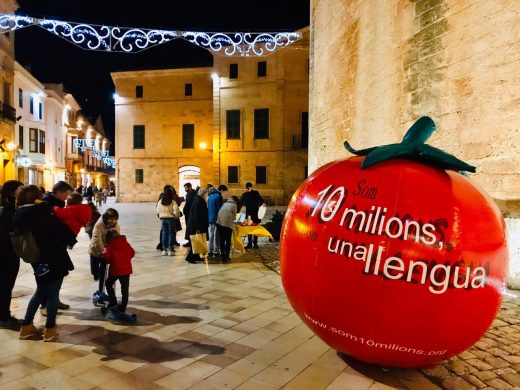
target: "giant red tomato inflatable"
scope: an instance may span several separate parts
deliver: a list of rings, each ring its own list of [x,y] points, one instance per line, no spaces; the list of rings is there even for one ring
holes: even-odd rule
[[[499,210],[488,195],[457,170],[474,170],[471,166],[424,143],[435,127],[430,118],[422,117],[409,131],[402,143],[353,152],[363,155],[333,162],[319,169],[304,182],[294,195],[285,218],[281,238],[281,273],[284,287],[291,304],[304,322],[322,339],[333,348],[365,362],[398,367],[428,366],[462,352],[478,340],[490,326],[500,305],[507,264],[507,253],[504,221]]]

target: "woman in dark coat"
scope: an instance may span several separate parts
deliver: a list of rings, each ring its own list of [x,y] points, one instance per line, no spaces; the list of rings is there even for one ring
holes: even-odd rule
[[[0,191],[0,256],[2,268],[2,272],[0,272],[0,328],[5,328],[17,330],[20,328],[20,321],[11,315],[10,310],[10,305],[12,296],[12,292],[18,273],[20,265],[20,259],[14,252],[11,239],[9,235],[14,229],[12,220],[15,213],[15,197],[17,189],[23,186],[22,182],[11,180],[4,183]]]
[[[40,263],[48,264],[49,272],[41,276],[36,277],[37,288],[28,305],[20,332],[20,338],[24,339],[35,335],[39,332],[33,324],[34,317],[43,298],[47,299],[47,315],[44,333],[44,341],[52,341],[57,335],[55,322],[58,309],[59,293],[64,278],[74,268],[67,251],[67,246],[73,246],[76,242],[73,232],[69,228],[50,213],[48,208],[41,200],[40,190],[36,186],[30,185],[22,187],[17,196],[16,200],[17,208],[13,220],[14,228],[21,232],[29,230],[33,235],[40,252]],[[32,264],[34,269],[37,264]]]
[[[198,192],[190,209],[186,230],[186,234],[188,238],[191,235],[198,233],[207,233],[209,224],[208,219],[208,209],[206,201],[207,197],[207,188],[201,188]],[[191,241],[188,241],[189,245],[189,251],[185,261],[192,263],[194,263],[202,260],[198,254],[193,254],[191,243]]]

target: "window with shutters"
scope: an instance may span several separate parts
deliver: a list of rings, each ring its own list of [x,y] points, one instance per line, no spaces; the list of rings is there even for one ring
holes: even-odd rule
[[[240,110],[226,110],[226,139],[240,139],[240,118],[241,120]]]
[[[182,148],[185,149],[193,149],[195,144],[194,137],[194,124],[183,124],[182,129]]]
[[[254,139],[269,139],[269,108],[264,108],[262,109],[254,109]]]
[[[134,125],[133,128],[133,148],[136,149],[144,149],[145,147],[145,126],[143,125]]]

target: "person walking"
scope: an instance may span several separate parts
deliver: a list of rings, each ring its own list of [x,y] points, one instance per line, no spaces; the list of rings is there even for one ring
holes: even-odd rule
[[[246,186],[246,192],[243,193],[242,197],[241,202],[246,208],[246,213],[247,217],[251,219],[256,224],[260,223],[258,216],[259,207],[264,204],[264,202],[259,192],[253,189],[253,185],[251,182],[247,182],[245,188]],[[248,235],[248,243],[245,249],[250,249],[254,247],[256,250],[258,247],[258,236]]]
[[[208,241],[209,249],[208,257],[218,256],[220,249],[220,243],[218,237],[217,227],[216,223],[219,211],[223,203],[223,199],[221,193],[217,189],[212,186],[209,190],[208,201],[208,220],[209,224],[208,231]]]
[[[191,208],[197,196],[197,192],[193,189],[191,183],[186,183],[185,182],[184,187],[186,194],[185,204],[183,209],[182,211],[185,217],[186,227],[188,224],[189,216]],[[185,237],[188,241],[187,243],[182,246],[186,247],[191,247],[191,244],[189,243],[190,239],[188,233],[187,231]]]
[[[107,202],[107,200],[109,193],[109,192],[107,188],[104,188],[102,191],[102,199],[104,204],[108,203]]]
[[[17,192],[24,184],[15,180],[5,181],[0,190],[0,259],[2,259],[2,272],[0,272],[0,328],[16,330],[20,330],[20,321],[13,316],[10,311],[10,307],[12,296],[12,292],[19,270],[20,264],[20,260],[14,251],[10,235],[14,231],[13,220],[15,212],[15,198]]]
[[[234,228],[234,221],[236,217],[239,200],[237,196],[232,196],[223,204],[218,213],[216,224],[219,233],[220,241],[220,248],[223,262],[227,262],[230,261],[231,240]]]
[[[156,209],[161,222],[161,230],[162,256],[172,256],[175,251],[174,245],[176,230],[175,219],[180,217],[180,210],[174,198],[174,194],[172,188],[165,186],[161,199],[157,204]]]
[[[35,292],[29,302],[21,328],[19,338],[24,339],[37,335],[40,331],[33,325],[34,316],[43,300],[46,304],[46,320],[43,338],[45,342],[55,339],[57,335],[56,321],[59,299],[59,293],[63,280],[74,268],[66,248],[75,244],[76,240],[71,230],[50,213],[48,207],[39,200],[43,196],[37,186],[29,185],[21,188],[16,197],[17,208],[13,220],[14,228],[19,231],[30,231],[34,237],[37,246],[40,252],[40,261],[50,265],[50,271],[40,277],[35,276],[37,287]]]
[[[193,249],[191,245],[190,236],[199,233],[207,233],[208,229],[208,210],[206,202],[207,194],[207,188],[202,188],[198,191],[189,213],[189,217],[186,230],[186,236],[188,240],[189,250],[186,261],[193,264],[202,260],[199,255],[193,253]]]

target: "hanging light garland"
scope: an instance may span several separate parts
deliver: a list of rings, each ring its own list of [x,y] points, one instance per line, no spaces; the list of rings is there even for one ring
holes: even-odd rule
[[[34,25],[42,28],[78,46],[83,49],[92,50],[135,53],[180,38],[204,48],[214,53],[229,56],[260,56],[269,54],[280,48],[288,46],[301,38],[301,32],[277,32],[247,33],[241,32],[231,33],[183,31],[119,27],[62,21],[4,14],[0,14],[0,33],[3,33]]]

